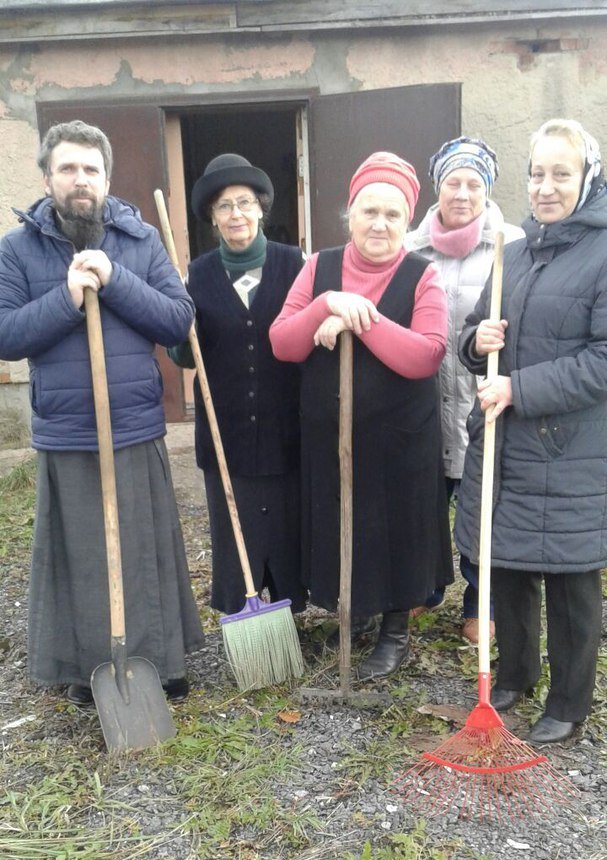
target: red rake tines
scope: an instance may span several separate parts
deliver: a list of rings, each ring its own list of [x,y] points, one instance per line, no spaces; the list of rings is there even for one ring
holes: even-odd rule
[[[423,753],[422,759],[395,782],[393,789],[407,803],[415,807],[427,817],[456,811],[459,818],[487,818],[518,817],[530,814],[545,815],[553,811],[556,805],[572,801],[578,793],[569,779],[557,772],[544,755],[540,755],[506,729],[499,715],[489,703],[490,677],[479,677],[479,703],[471,712],[463,728],[440,745],[435,751]]]

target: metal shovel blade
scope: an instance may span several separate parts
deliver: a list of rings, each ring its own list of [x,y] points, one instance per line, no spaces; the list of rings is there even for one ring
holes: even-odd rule
[[[151,662],[142,657],[129,657],[126,662],[126,676],[128,692],[128,704],[116,684],[116,670],[112,662],[102,664],[95,668],[91,677],[91,686],[106,744],[109,750],[122,751],[127,749],[138,750],[153,746],[176,735],[176,729],[173,722],[157,670]]]

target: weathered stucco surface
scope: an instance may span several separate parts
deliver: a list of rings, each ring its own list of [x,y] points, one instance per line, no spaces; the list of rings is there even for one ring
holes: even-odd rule
[[[509,219],[518,223],[527,214],[526,171],[529,135],[547,119],[556,115],[578,119],[600,139],[604,134],[607,100],[605,74],[596,73],[596,67],[606,67],[607,47],[607,28],[563,28],[556,24],[538,31],[534,28],[522,26],[502,29],[498,34],[489,27],[475,28],[473,32],[434,32],[430,39],[427,31],[418,33],[404,41],[391,35],[352,43],[348,53],[348,71],[366,89],[390,86],[462,81],[462,133],[484,138],[498,152],[500,176],[495,189],[495,197]],[[561,40],[573,48],[552,53],[533,53],[527,45],[540,40]],[[590,47],[585,50],[576,47],[585,43]]]
[[[323,94],[418,84],[462,82],[462,132],[485,138],[498,152],[501,171],[494,195],[509,220],[519,223],[527,213],[526,170],[529,134],[550,116],[577,117],[607,147],[604,118],[607,112],[607,22],[580,17],[575,24],[569,20],[536,26],[522,23],[471,26],[368,30],[299,31],[296,35],[270,33],[154,40],[48,42],[0,49],[0,233],[16,224],[10,206],[25,207],[40,195],[41,183],[35,163],[37,145],[36,102],[159,97],[169,100],[186,96],[189,103],[224,94],[248,96],[270,92],[297,93],[316,90]],[[407,155],[407,142],[403,139],[402,154]]]
[[[141,41],[49,44],[33,49],[25,45],[15,52],[0,52],[0,148],[11,168],[0,176],[0,229],[7,227],[7,204],[25,205],[35,185],[32,157],[36,146],[35,100],[143,97],[156,94],[205,98],[209,94],[318,89],[323,93],[440,82],[462,82],[462,131],[485,137],[498,152],[502,172],[495,194],[510,219],[518,221],[526,214],[525,172],[528,136],[545,118],[557,115],[576,116],[600,138],[607,101],[605,82],[607,75],[607,25],[580,18],[579,26],[558,22],[538,28],[522,24],[453,29],[433,28],[390,29],[368,36],[356,30],[290,36],[266,34],[237,37],[203,37],[162,43]]]
[[[0,116],[0,147],[2,168],[0,172],[0,234],[17,224],[17,219],[10,207],[24,208],[28,206],[38,197],[42,196],[43,192],[40,173],[35,163],[39,140],[36,129],[26,122],[12,119],[6,116]]]

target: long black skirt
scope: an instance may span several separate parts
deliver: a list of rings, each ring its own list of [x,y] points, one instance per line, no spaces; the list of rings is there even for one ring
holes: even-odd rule
[[[352,614],[361,616],[409,609],[422,604],[435,588],[453,583],[453,565],[447,501],[441,454],[438,412],[431,411],[412,432],[406,432],[386,421],[355,422],[353,432]],[[340,483],[337,427],[324,422],[317,425],[302,423],[302,561],[304,583],[309,584],[311,603],[329,610],[337,609],[340,583]]]
[[[38,452],[37,500],[29,600],[29,671],[34,680],[45,685],[77,683],[89,684],[92,669],[110,659],[110,618],[105,541],[98,455],[94,451]],[[184,655],[201,647],[204,638],[192,591],[165,444],[161,439],[115,451],[115,459],[124,589],[127,649],[129,656],[145,657],[156,666],[162,681],[185,675]]]
[[[305,609],[307,592],[301,581],[300,512],[300,485],[299,470],[282,475],[258,476],[251,477],[231,476],[234,493],[248,558],[257,593],[267,587],[272,601],[289,598],[292,602],[292,609],[296,612]],[[239,612],[245,604],[245,589],[242,570],[220,475],[217,471],[206,470],[204,474],[210,524],[213,558],[212,607],[228,614]]]

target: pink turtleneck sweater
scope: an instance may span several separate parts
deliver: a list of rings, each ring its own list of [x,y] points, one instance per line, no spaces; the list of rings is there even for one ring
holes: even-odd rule
[[[414,309],[410,328],[404,327],[380,314],[379,322],[371,324],[371,329],[358,336],[367,348],[384,364],[401,376],[414,379],[427,377],[437,372],[445,353],[447,334],[447,298],[434,265],[429,264],[416,288]],[[291,287],[281,312],[270,328],[269,334],[274,355],[282,361],[303,362],[315,348],[313,337],[320,324],[331,315],[325,294],[312,298],[318,254],[314,254],[306,263]],[[363,257],[350,242],[344,251],[342,278],[342,291],[357,293],[367,298],[376,306],[407,252],[403,249],[394,260],[376,265]]]

